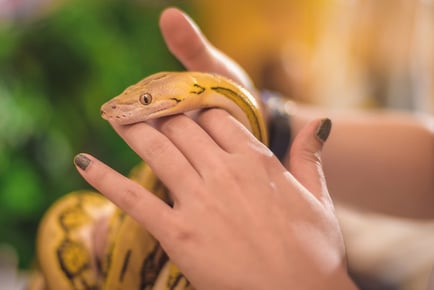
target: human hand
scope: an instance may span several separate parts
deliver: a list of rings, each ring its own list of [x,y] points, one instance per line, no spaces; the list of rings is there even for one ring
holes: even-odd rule
[[[236,62],[212,45],[201,32],[199,28],[191,18],[177,8],[168,8],[162,12],[160,19],[160,28],[166,44],[175,57],[189,70],[213,73],[216,73],[229,78],[239,83],[253,93],[255,92],[255,88],[250,78],[243,68],[239,66]]]
[[[77,169],[87,181],[139,222],[157,238],[169,256],[196,288],[205,290],[236,289],[355,289],[346,272],[344,244],[322,172],[320,153],[330,128],[328,122],[316,120],[305,127],[295,139],[290,153],[292,172],[287,171],[274,155],[236,120],[224,111],[215,108],[200,114],[196,122],[183,114],[160,120],[155,128],[145,123],[123,126],[112,124],[115,130],[150,166],[170,191],[174,202],[173,209],[139,185],[128,179],[89,155],[80,154],[76,161]]]

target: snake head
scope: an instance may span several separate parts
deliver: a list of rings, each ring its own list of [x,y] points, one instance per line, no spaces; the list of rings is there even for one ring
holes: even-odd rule
[[[174,108],[184,99],[181,97],[183,92],[182,83],[177,82],[172,73],[163,73],[165,72],[152,75],[127,88],[119,95],[102,105],[101,110],[102,119],[103,118],[121,125],[126,125],[144,121],[168,115],[179,113],[179,111]]]

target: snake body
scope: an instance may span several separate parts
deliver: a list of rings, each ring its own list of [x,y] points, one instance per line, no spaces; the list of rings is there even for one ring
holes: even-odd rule
[[[70,193],[54,203],[44,216],[39,226],[37,242],[37,257],[44,286],[38,289],[59,290],[97,289],[112,290],[130,289],[135,290],[186,290],[194,288],[166,255],[156,240],[134,220],[101,195],[96,193],[82,191]],[[104,104],[100,109],[103,118],[119,124],[126,125],[172,115],[208,108],[220,108],[229,112],[255,135],[261,141],[267,145],[267,131],[257,101],[248,91],[227,78],[212,74],[196,72],[162,72],[150,76],[127,88],[119,95]],[[134,180],[170,204],[170,199],[166,189],[149,167],[143,163],[132,170],[130,178]],[[102,259],[97,259],[95,254],[96,250],[92,242],[92,235],[101,225],[106,224],[104,254]],[[29,289],[37,289],[30,284]]]

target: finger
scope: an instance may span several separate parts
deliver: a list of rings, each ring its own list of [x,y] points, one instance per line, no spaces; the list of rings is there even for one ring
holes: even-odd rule
[[[221,155],[226,152],[223,151],[203,128],[190,118],[183,114],[160,119],[156,127],[169,138],[172,142],[182,153],[193,166],[202,177],[206,171],[207,173],[221,163]]]
[[[211,45],[191,18],[177,8],[168,8],[162,12],[160,19],[160,28],[166,43],[169,49],[175,56],[187,69],[192,70],[216,73],[228,77],[250,89],[255,89],[246,72],[230,58]]]
[[[141,186],[133,181],[125,177],[93,157],[87,154],[78,154],[74,159],[74,163],[79,172],[87,182],[135,219],[147,229],[158,239],[168,230],[171,223],[171,208],[161,200]]]
[[[209,109],[200,114],[198,118],[198,122],[215,141],[221,147],[226,151],[230,153],[245,152],[260,152],[267,155],[272,155],[272,152],[255,137],[245,126],[224,110],[218,109]]]
[[[160,19],[160,28],[167,45],[170,51],[189,69],[197,69],[201,66],[204,67],[208,66],[211,60],[210,54],[211,46],[203,35],[198,27],[191,18],[176,8],[168,8],[162,12]]]
[[[324,200],[329,200],[329,196],[321,162],[321,153],[324,143],[328,137],[331,129],[331,122],[328,118],[321,120],[316,120],[307,124],[299,133],[294,140],[289,155],[289,170],[298,181],[319,199]]]
[[[199,186],[200,182],[200,177],[198,173],[192,165],[186,158],[169,139],[156,129],[145,123],[138,123],[128,126],[123,126],[112,123],[111,124],[115,130],[126,142],[152,169],[159,178],[168,188],[171,192],[175,203],[180,202],[183,197]],[[180,195],[182,192],[183,196]]]

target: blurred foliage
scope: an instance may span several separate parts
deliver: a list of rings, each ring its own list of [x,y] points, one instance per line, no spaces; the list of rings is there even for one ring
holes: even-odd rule
[[[0,27],[0,243],[10,243],[17,249],[20,259],[20,267],[27,267],[34,259],[34,245],[36,229],[43,212],[57,199],[68,192],[89,187],[79,176],[72,164],[72,157],[79,152],[89,152],[102,159],[121,172],[126,174],[139,160],[99,115],[99,109],[102,103],[121,92],[125,87],[154,72],[166,70],[178,70],[182,68],[166,49],[158,28],[158,17],[164,5],[155,1],[151,4],[137,1],[93,0],[75,0],[58,7],[49,14],[36,20]]]

